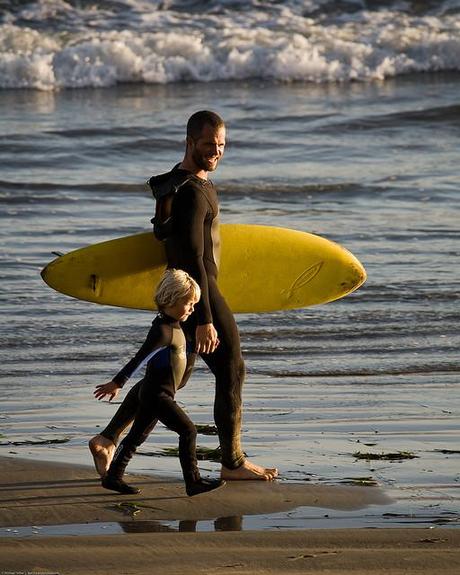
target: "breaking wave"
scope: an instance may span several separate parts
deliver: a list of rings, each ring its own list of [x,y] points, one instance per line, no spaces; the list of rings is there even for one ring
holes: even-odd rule
[[[125,0],[116,2],[92,1],[37,0],[29,3],[10,3],[14,6],[0,15],[0,88],[29,88],[43,90],[89,87],[108,87],[127,82],[153,84],[254,80],[319,83],[381,80],[403,74],[451,70],[460,71],[460,24],[456,2],[424,3],[424,12],[416,2],[308,1],[290,0],[284,3],[253,0],[248,2],[234,1],[214,2]]]

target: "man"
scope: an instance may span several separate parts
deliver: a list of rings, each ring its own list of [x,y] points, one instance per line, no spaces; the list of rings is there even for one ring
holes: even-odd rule
[[[226,133],[224,122],[216,113],[201,110],[191,116],[187,125],[186,151],[182,162],[170,172],[153,178],[149,182],[157,201],[156,213],[153,221],[155,235],[164,241],[168,260],[168,267],[182,269],[189,273],[200,285],[202,296],[194,313],[184,325],[184,331],[194,343],[196,353],[200,354],[215,376],[216,386],[214,409],[214,418],[218,431],[222,455],[221,478],[229,480],[259,479],[272,480],[278,475],[277,470],[263,468],[246,460],[240,444],[241,424],[241,394],[244,377],[244,364],[241,353],[239,334],[234,317],[217,286],[217,278],[219,258],[219,231],[218,222],[219,208],[216,190],[207,175],[216,169],[224,153]],[[133,420],[137,407],[138,383],[128,393],[120,408],[105,430],[91,440],[89,445],[99,472],[103,475],[112,458],[120,433]],[[107,395],[112,399],[117,396],[118,390],[105,384],[96,387],[95,397],[101,399]]]

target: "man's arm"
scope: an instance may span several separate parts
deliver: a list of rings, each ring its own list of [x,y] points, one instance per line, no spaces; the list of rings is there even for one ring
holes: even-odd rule
[[[218,338],[218,334],[213,324],[211,323],[202,325],[198,325],[196,329],[196,343],[195,350],[197,354],[205,353],[205,354],[214,352],[220,342]]]
[[[208,201],[204,194],[194,185],[186,184],[179,191],[176,196],[172,207],[174,231],[174,248],[181,253],[175,254],[175,260],[180,262],[180,267],[189,273],[199,285],[201,290],[201,297],[195,308],[198,326],[196,333],[196,353],[212,353],[216,348],[219,342],[217,333],[212,322],[212,315],[209,296],[208,277],[203,258],[204,254],[204,232],[205,220],[210,208]]]
[[[208,278],[203,258],[204,254],[204,230],[205,220],[209,210],[209,205],[205,195],[193,184],[184,184],[177,193],[174,199],[172,207],[173,233],[173,259],[183,269],[193,277],[200,287],[201,291],[201,298],[194,308],[200,326],[212,322],[212,316],[209,299]]]

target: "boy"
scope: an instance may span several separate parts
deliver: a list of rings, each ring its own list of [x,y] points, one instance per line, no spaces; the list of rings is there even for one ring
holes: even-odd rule
[[[226,483],[217,479],[202,479],[198,469],[196,455],[196,427],[174,400],[175,392],[186,383],[192,366],[187,361],[186,340],[180,324],[190,316],[201,295],[199,286],[184,270],[168,269],[164,274],[157,288],[155,298],[159,313],[154,320],[145,341],[137,353],[110,382],[96,386],[95,397],[100,400],[107,395],[112,399],[131,376],[135,374],[143,365],[147,364],[146,372],[139,389],[139,405],[131,429],[116,450],[113,460],[106,474],[102,478],[102,487],[124,494],[140,493],[139,489],[124,482],[122,478],[127,466],[137,449],[146,439],[158,421],[179,434],[179,457],[185,482],[187,495],[191,496],[213,490]]]

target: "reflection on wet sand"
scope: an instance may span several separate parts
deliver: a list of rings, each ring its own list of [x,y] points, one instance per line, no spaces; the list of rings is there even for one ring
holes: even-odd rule
[[[171,526],[171,523],[165,523],[157,521],[133,521],[119,522],[119,525],[125,533],[147,533],[170,532],[196,532],[200,530],[200,521],[196,520],[183,520],[178,522],[177,528]],[[221,517],[216,519],[212,522],[205,522],[214,525],[214,531],[243,531],[243,516],[230,516],[228,517]]]

